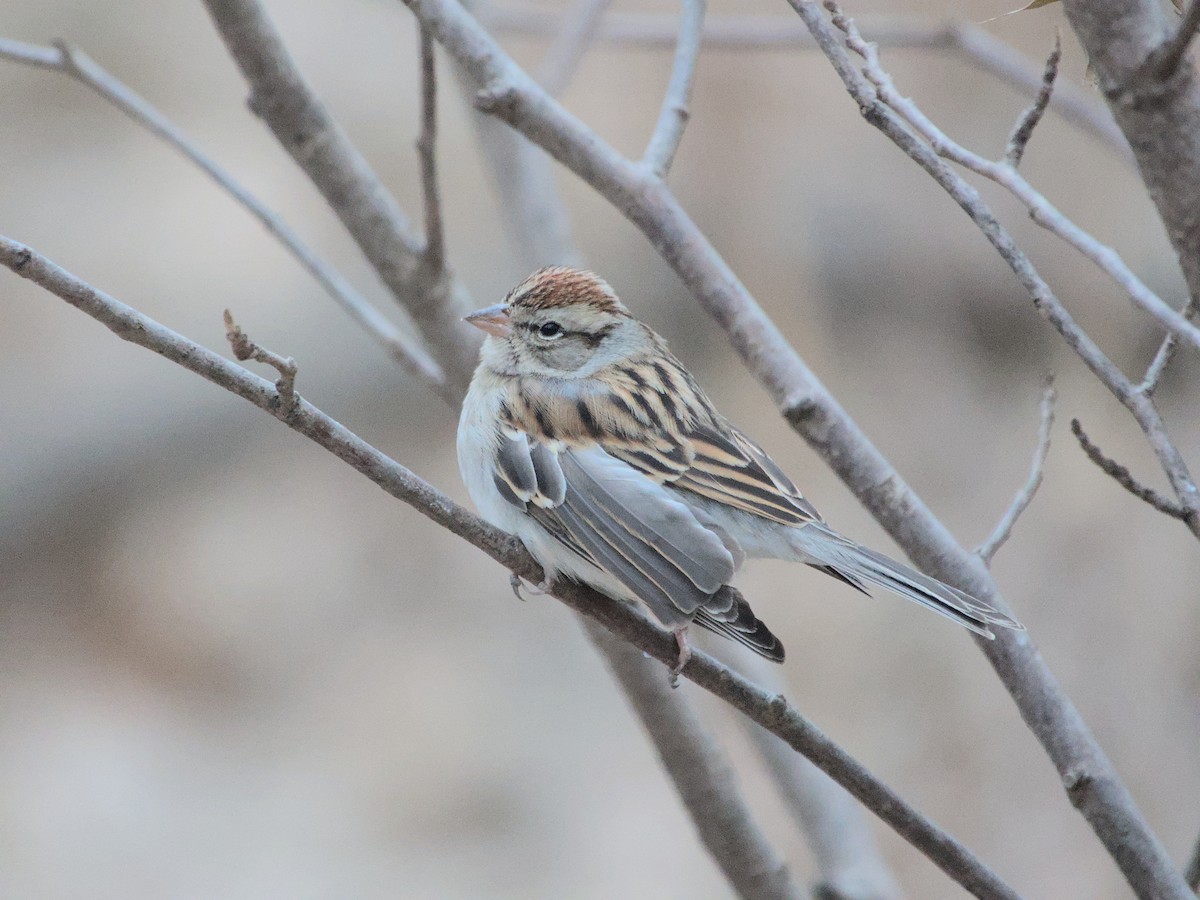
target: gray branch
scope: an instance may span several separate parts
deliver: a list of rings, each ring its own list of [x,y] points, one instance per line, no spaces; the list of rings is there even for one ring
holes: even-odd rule
[[[1042,482],[1044,465],[1049,451],[1054,415],[1055,394],[1052,379],[1048,378],[1042,395],[1038,433],[1029,475],[989,537],[976,551],[985,564],[989,566],[998,550],[1008,540],[1017,521],[1030,504]]]
[[[444,271],[435,272],[423,263],[425,247],[391,194],[303,79],[269,19],[255,0],[205,0],[205,4],[228,50],[250,86],[250,108],[263,119],[278,140],[323,195],[373,268],[401,305],[410,312],[447,379],[452,393],[462,396],[474,366],[477,343],[457,322],[470,310],[460,285]]]
[[[90,286],[20,243],[0,236],[0,263],[103,324],[121,339],[140,345],[254,404],[340,458],[391,495],[407,503],[439,525],[470,542],[517,575],[535,583],[543,579],[542,571],[516,538],[486,523],[299,397],[286,406],[274,385]],[[681,674],[729,704],[809,758],[976,897],[1017,900],[1017,894],[966,848],[867,771],[778,694],[769,693],[701,651],[695,651]],[[675,638],[631,607],[578,584],[560,578],[549,593],[669,667],[677,661]]]
[[[418,155],[420,160],[425,229],[425,245],[421,261],[433,277],[443,277],[445,268],[445,249],[441,199],[437,168],[436,144],[437,128],[437,78],[433,39],[426,28],[418,26],[418,42],[420,66],[420,86],[421,129],[417,144]]]
[[[1177,53],[1176,27],[1157,0],[1064,0],[1067,19],[1084,48],[1112,114],[1131,146],[1142,178],[1159,213],[1180,262],[1191,297],[1200,296],[1200,83],[1193,62],[1180,52],[1167,78],[1161,69],[1162,61]]]
[[[926,571],[1004,609],[1006,605],[979,559],[959,545],[856,425],[795,352],[664,185],[621,156],[546,95],[457,3],[446,0],[407,0],[481,89],[476,103],[520,131],[585,180],[637,226],[728,333],[733,346],[793,424],[908,553]],[[1071,801],[1079,808],[1132,884],[1144,896],[1185,898],[1185,885],[1111,765],[1025,633],[1004,633],[981,646],[1058,770]],[[864,114],[898,128],[895,139],[945,187],[1002,254],[1041,309],[1058,301],[970,185],[949,170],[881,106],[816,4],[794,0],[802,16],[848,86],[861,93]]]
[[[0,38],[0,59],[21,63],[70,75],[187,158],[246,209],[291,253],[322,287],[395,361],[440,393],[446,391],[444,376],[440,368],[418,342],[411,339],[350,285],[346,279],[305,244],[292,228],[199,148],[191,138],[147,101],[98,65],[79,49],[60,44],[56,47],[42,47]]]
[[[642,161],[657,178],[665,178],[681,141],[690,115],[689,105],[692,83],[701,45],[701,35],[707,0],[682,0],[679,31],[672,72],[655,128]]]

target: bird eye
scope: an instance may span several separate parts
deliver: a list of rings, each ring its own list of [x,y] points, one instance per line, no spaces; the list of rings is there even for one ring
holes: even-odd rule
[[[555,338],[562,334],[562,328],[556,321],[547,321],[540,326],[538,331],[541,336],[548,339]]]

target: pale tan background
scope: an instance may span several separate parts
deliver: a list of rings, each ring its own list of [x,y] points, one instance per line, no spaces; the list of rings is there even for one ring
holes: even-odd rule
[[[0,272],[0,895],[8,897],[728,897],[728,889],[701,850],[647,743],[569,613],[549,598],[516,603],[500,568],[246,404],[129,344],[32,286]],[[700,62],[692,119],[671,180],[688,209],[813,367],[964,543],[981,541],[1026,473],[1044,372],[1059,373],[1060,415],[1043,491],[995,565],[1000,583],[1175,858],[1185,858],[1200,826],[1199,549],[1183,528],[1136,502],[1084,461],[1065,424],[1078,415],[1106,448],[1156,484],[1162,481],[1130,421],[1064,350],[980,235],[926,176],[862,122],[825,61],[812,51],[711,52]],[[0,63],[0,229],[178,330],[220,349],[224,306],[259,340],[299,359],[305,396],[461,500],[453,455],[454,422],[437,401],[405,379],[246,214],[180,159],[67,78]],[[967,634],[897,599],[864,600],[818,574],[760,562],[740,584],[788,647],[789,696],[866,764],[973,847],[1023,894],[1056,900],[1127,897],[1127,890]],[[244,106],[245,88],[198,3],[5,0],[5,37],[72,40],[163,109],[383,304],[387,298],[313,190]],[[892,551],[890,542],[775,413],[720,335],[637,232],[570,175],[561,176],[581,248],[634,309],[664,333],[722,406],[765,444],[837,526]],[[413,25],[399,1],[268,3],[305,72],[408,210],[416,210]],[[1051,114],[1028,151],[1027,174],[1172,299],[1181,291],[1162,231],[1132,172]],[[520,277],[462,105],[445,81],[442,155],[451,259],[482,306]],[[1024,99],[943,54],[889,52],[884,57],[901,84],[959,139],[997,154]],[[641,151],[670,68],[669,52],[604,49],[590,53],[565,102],[623,151]],[[1145,365],[1156,335],[1105,280],[1029,223],[1012,201],[984,188],[1064,299],[1123,365]],[[812,865],[732,718],[685,685],[726,739],[767,830],[801,875]],[[1196,364],[1173,370],[1161,402],[1185,452],[1200,466]],[[883,847],[911,898],[960,896],[946,878],[881,826]],[[1040,58],[1062,16],[1053,8],[994,21],[989,30]],[[994,16],[1015,0],[967,3],[854,4],[850,12]],[[715,4],[714,11],[790,16],[781,3]],[[1083,79],[1081,54],[1066,30],[1065,76]],[[507,40],[522,62],[537,62],[537,42]]]

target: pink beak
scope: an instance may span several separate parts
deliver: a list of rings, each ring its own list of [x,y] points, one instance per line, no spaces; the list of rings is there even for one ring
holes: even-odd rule
[[[477,311],[465,317],[464,320],[491,335],[502,338],[508,335],[511,329],[511,321],[508,308],[505,304],[501,303]]]

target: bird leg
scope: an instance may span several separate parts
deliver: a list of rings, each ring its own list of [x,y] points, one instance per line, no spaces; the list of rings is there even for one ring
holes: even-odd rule
[[[691,658],[692,650],[686,639],[687,624],[673,630],[679,651],[677,663],[670,671],[670,684],[673,689],[678,687],[680,674]]]

